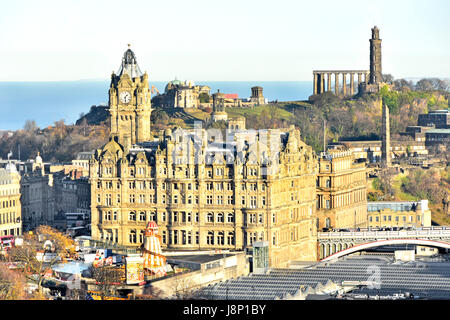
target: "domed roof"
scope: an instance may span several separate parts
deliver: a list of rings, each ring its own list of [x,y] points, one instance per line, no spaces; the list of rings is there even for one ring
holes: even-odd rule
[[[175,86],[183,86],[184,84],[185,83],[179,80],[175,79],[176,80],[173,80],[169,82],[168,83],[165,88],[165,90],[166,92],[171,89]]]
[[[177,79],[170,81],[171,84],[176,85],[181,85],[185,84],[181,81]]]

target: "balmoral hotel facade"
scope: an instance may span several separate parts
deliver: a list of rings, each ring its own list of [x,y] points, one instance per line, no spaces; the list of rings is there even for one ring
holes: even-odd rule
[[[227,130],[224,137],[220,130],[205,130],[198,126],[191,130],[176,129],[160,131],[158,139],[152,136],[150,130],[151,98],[147,73],[142,73],[137,64],[134,52],[128,49],[123,56],[122,64],[117,74],[112,74],[109,95],[109,109],[111,120],[111,140],[102,148],[95,151],[90,160],[91,206],[92,238],[125,246],[140,247],[144,240],[144,231],[148,221],[156,221],[164,250],[243,250],[251,247],[254,241],[266,241],[269,246],[269,264],[275,267],[286,267],[291,260],[317,261],[317,230],[319,226],[316,211],[316,189],[319,162],[313,150],[301,140],[299,131],[292,127],[288,129],[248,130]]]
[[[286,130],[228,131],[226,137],[220,137],[220,131],[197,129],[188,131],[179,129],[172,131],[168,129],[160,133],[158,140],[150,136],[151,99],[147,74],[140,71],[134,54],[129,48],[125,53],[118,74],[112,74],[109,101],[111,121],[111,140],[101,149],[95,151],[90,161],[92,238],[116,243],[122,245],[139,247],[143,241],[146,224],[152,220],[157,222],[162,240],[162,246],[167,250],[194,250],[217,249],[243,250],[254,242],[263,240],[269,242],[271,265],[284,266],[290,260],[316,260],[316,229],[315,211],[317,160],[312,148],[301,141],[299,131],[292,128]]]

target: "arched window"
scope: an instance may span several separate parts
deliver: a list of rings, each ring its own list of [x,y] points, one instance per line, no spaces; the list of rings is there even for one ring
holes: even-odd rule
[[[220,222],[224,222],[224,214],[222,213],[218,213],[217,217],[217,221]]]
[[[146,213],[144,212],[140,212],[139,219],[141,221],[145,221],[146,219]]]
[[[218,233],[218,235],[217,239],[218,245],[224,245],[225,243],[225,239],[224,232],[222,231]]]
[[[131,230],[129,234],[129,242],[132,243],[136,243],[137,241],[136,234],[136,230]]]
[[[136,221],[136,213],[132,211],[129,213],[129,220],[132,221]]]
[[[207,215],[207,222],[211,222],[210,223],[214,222],[214,217],[213,213],[209,212]]]
[[[235,243],[234,236],[234,232],[228,232],[227,240],[227,244],[230,245],[234,245]]]
[[[228,213],[227,218],[227,222],[229,223],[233,223],[234,221],[234,213]]]
[[[213,231],[209,231],[207,235],[207,244],[209,245],[213,245],[214,243],[214,233]]]

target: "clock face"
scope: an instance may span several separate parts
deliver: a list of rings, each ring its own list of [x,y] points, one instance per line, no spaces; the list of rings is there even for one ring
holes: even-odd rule
[[[121,102],[125,103],[129,103],[131,100],[131,94],[127,91],[125,91],[120,93],[120,98]]]

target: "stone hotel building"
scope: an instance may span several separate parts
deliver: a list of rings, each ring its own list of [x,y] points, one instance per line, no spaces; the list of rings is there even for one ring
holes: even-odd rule
[[[22,235],[22,224],[21,203],[20,199],[21,195],[20,190],[20,182],[21,178],[19,173],[17,171],[15,165],[10,163],[4,168],[0,168],[0,236],[4,236],[11,235],[18,236]]]
[[[134,53],[129,48],[125,53],[118,73],[112,75],[109,99],[111,122],[111,140],[101,149],[95,151],[89,162],[91,188],[92,238],[138,248],[143,242],[145,225],[152,220],[157,222],[162,239],[162,247],[167,250],[195,250],[218,249],[243,250],[252,246],[254,241],[265,241],[269,242],[270,266],[286,266],[290,260],[316,260],[317,222],[315,217],[316,195],[317,158],[312,149],[301,140],[299,131],[294,128],[281,130],[243,131],[229,131],[226,137],[220,137],[220,132],[212,132],[201,129],[186,131],[179,129],[160,132],[156,140],[150,134],[151,101],[147,73],[142,73],[137,65]]]
[[[336,146],[321,153],[319,160],[319,170],[317,178],[317,206],[318,227],[320,230],[333,228],[337,229],[348,228],[363,228],[367,226],[367,190],[366,167],[365,162],[361,162],[355,161],[352,151],[342,146]]]

